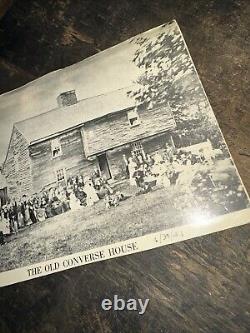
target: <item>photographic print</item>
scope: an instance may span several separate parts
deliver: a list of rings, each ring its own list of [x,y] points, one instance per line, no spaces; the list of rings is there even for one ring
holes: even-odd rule
[[[173,21],[152,29],[69,67],[48,74],[24,86],[0,96],[0,159],[1,163],[0,186],[1,211],[0,220],[0,285],[6,285],[97,261],[134,253],[247,223],[250,219],[249,198],[225,142],[196,70],[177,22]]]

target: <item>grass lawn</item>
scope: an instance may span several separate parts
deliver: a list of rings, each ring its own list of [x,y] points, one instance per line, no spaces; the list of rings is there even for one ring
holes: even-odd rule
[[[189,184],[171,186],[166,189],[154,188],[152,192],[135,196],[136,189],[128,185],[128,180],[115,185],[129,198],[121,202],[119,206],[106,210],[103,199],[92,207],[82,207],[76,211],[70,211],[22,229],[16,236],[11,235],[6,244],[0,247],[0,272],[37,263],[82,251],[126,240],[180,225],[191,218],[188,216],[197,210],[202,213],[211,212],[215,217],[229,212],[246,208],[249,204],[246,194],[240,184],[230,159],[218,161],[211,167],[198,166],[195,177],[193,173],[186,175]],[[213,177],[214,185],[208,176],[209,174]],[[192,190],[191,187],[190,177],[192,177]]]
[[[181,223],[181,216],[170,201],[173,196],[174,187],[168,190],[162,189],[155,189],[149,193],[136,196],[131,196],[116,207],[106,210],[102,199],[94,207],[82,207],[76,211],[70,211],[30,226],[25,229],[20,231],[17,236],[12,236],[10,240],[0,248],[1,265],[0,271],[4,271],[55,258],[84,250],[88,250],[97,247],[114,243],[169,228]]]

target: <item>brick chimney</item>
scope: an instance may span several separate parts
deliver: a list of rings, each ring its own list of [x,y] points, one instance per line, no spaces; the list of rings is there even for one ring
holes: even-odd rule
[[[76,95],[75,90],[70,90],[72,91],[67,91],[60,94],[57,98],[57,102],[59,107],[63,107],[72,105],[77,103],[77,99]]]

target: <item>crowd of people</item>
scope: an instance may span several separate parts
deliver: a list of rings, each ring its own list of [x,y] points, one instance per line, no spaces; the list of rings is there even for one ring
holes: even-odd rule
[[[100,200],[103,199],[106,209],[118,206],[120,201],[125,199],[124,194],[117,190],[113,189],[105,178],[98,169],[95,169],[90,177],[84,177],[80,175],[67,180],[67,184],[59,185],[28,198],[25,194],[18,200],[13,199],[5,205],[1,207],[0,212],[1,227],[0,232],[0,244],[4,244],[4,235],[11,234],[17,234],[19,230],[31,224],[43,221],[48,218],[58,215],[69,210],[76,210],[83,206],[92,206]],[[198,155],[188,152],[174,149],[169,144],[163,153],[157,152],[153,155],[132,151],[130,156],[123,155],[123,159],[126,171],[127,177],[131,186],[135,186],[136,190],[136,195],[149,192],[156,185],[167,187],[176,184],[181,179],[180,174],[185,174],[184,170],[186,166],[193,165],[197,163],[207,163],[209,162],[201,151]]]
[[[124,199],[124,195],[119,191],[115,191],[108,183],[104,176],[102,177],[99,170],[95,169],[91,177],[84,177],[80,175],[75,177],[68,178],[67,185],[59,184],[55,187],[51,187],[48,191],[43,191],[28,198],[25,194],[18,200],[13,199],[0,208],[0,220],[1,224],[0,235],[0,244],[4,244],[4,235],[13,234],[17,234],[19,230],[31,224],[43,221],[48,218],[58,215],[69,210],[74,211],[84,206],[92,206],[101,199],[104,199],[106,209],[107,208],[118,206],[119,202]]]
[[[213,163],[212,158],[208,158],[201,150],[199,154],[195,154],[190,151],[187,151],[179,149],[175,149],[169,145],[166,150],[162,153],[157,152],[153,155],[141,153],[136,154],[132,152],[130,157],[122,156],[125,162],[127,174],[131,185],[136,185],[139,190],[138,194],[147,192],[151,190],[153,186],[157,185],[166,187],[180,183],[190,170],[188,167],[196,164],[208,164]]]

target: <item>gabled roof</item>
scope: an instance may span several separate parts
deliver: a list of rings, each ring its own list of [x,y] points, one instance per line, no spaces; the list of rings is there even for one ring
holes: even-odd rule
[[[81,100],[77,103],[70,106],[57,108],[51,110],[34,117],[15,123],[15,127],[21,132],[30,145],[43,139],[45,139],[55,134],[75,127],[84,123],[104,116],[116,112],[130,108],[135,107],[135,100],[132,98],[127,96],[127,92],[131,90],[131,86],[130,88],[123,88],[112,92]]]

